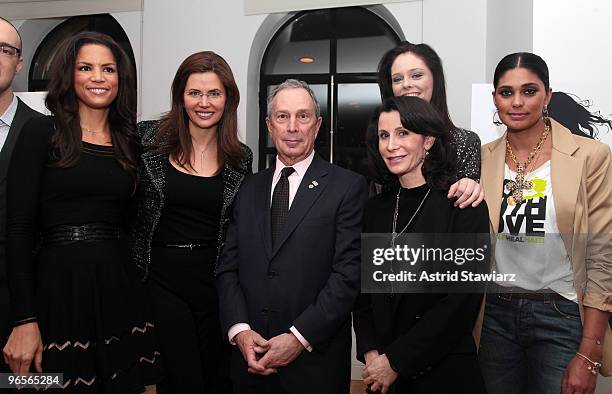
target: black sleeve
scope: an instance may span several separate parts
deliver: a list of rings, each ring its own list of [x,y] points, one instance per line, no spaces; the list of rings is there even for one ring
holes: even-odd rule
[[[481,142],[479,136],[472,131],[459,129],[456,132],[455,140],[457,152],[457,173],[458,179],[466,178],[467,177],[479,182],[481,173]]]
[[[242,209],[241,201],[244,195],[251,191],[244,183],[239,189],[233,203],[232,214],[226,234],[225,242],[221,252],[217,268],[215,273],[219,304],[219,316],[223,334],[226,335],[231,327],[237,323],[250,323],[246,300],[240,286],[239,273],[238,223],[241,209]]]
[[[374,320],[372,304],[372,294],[359,293],[353,309],[353,325],[355,333],[356,345],[356,355],[358,360],[365,363],[364,354],[371,350],[379,350],[376,339],[374,324]],[[365,206],[362,230],[362,234],[371,231],[370,220],[372,215],[373,207],[371,200]],[[365,264],[362,260],[361,264]]]
[[[241,164],[242,167],[243,165],[243,170],[245,175],[249,175],[253,174],[253,154],[251,150],[247,145],[241,144],[244,154],[244,158]]]
[[[462,341],[471,340],[471,334],[482,303],[483,294],[460,294],[456,293],[447,295],[440,299],[435,306],[428,310],[410,330],[401,335],[384,350],[392,366],[404,377],[418,376],[423,372],[428,370],[445,357]],[[487,206],[484,202],[475,208],[455,209],[454,214],[452,232],[460,234],[488,234],[489,230]]]
[[[7,184],[7,270],[13,322],[18,324],[20,321],[36,317],[35,298],[34,252],[37,232],[37,221],[41,198],[40,193],[43,174],[48,161],[48,151],[49,141],[53,128],[52,122],[48,116],[37,119],[32,119],[24,125],[15,145],[8,171]]]

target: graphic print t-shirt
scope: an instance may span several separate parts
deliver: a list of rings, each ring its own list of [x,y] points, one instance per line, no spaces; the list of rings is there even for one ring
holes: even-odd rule
[[[526,176],[526,180],[531,181],[532,187],[527,190],[523,190],[524,202],[520,204],[510,204],[508,198],[512,194],[505,186],[516,178],[516,173],[505,164],[504,184],[498,232],[495,251],[495,269],[498,273],[515,274],[516,282],[497,282],[503,286],[515,286],[530,290],[538,290],[549,289],[558,293],[571,300],[576,301],[572,269],[566,250],[558,229],[551,183],[550,160]]]

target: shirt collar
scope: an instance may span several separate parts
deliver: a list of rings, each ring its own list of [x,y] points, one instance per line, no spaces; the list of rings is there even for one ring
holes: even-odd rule
[[[10,127],[14,118],[17,109],[18,103],[17,97],[13,94],[13,99],[11,103],[5,112],[5,113],[0,116],[0,120],[1,120],[7,125]]]
[[[290,167],[294,168],[296,174],[301,178],[303,177],[313,160],[314,156],[314,149],[306,158],[294,164]],[[282,163],[277,154],[276,161],[276,165],[273,179],[276,180],[280,177],[280,174],[283,168],[289,167]]]

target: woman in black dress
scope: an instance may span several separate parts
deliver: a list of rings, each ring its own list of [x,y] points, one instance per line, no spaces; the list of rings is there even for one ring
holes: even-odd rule
[[[400,293],[394,294],[360,294],[354,313],[354,325],[357,343],[357,355],[366,365],[363,373],[364,381],[372,391],[407,393],[484,392],[472,332],[482,299],[482,294],[465,294]],[[375,117],[367,135],[368,152],[374,166],[379,171],[397,177],[399,185],[393,190],[371,198],[366,206],[363,224],[363,233],[430,233],[489,234],[487,204],[459,209],[447,197],[448,186],[456,179],[453,152],[449,142],[449,136],[439,115],[429,103],[414,97],[393,97],[385,100]]]
[[[59,48],[53,64],[46,105],[54,115],[30,121],[24,126],[16,144],[8,174],[7,261],[14,327],[4,350],[4,356],[14,373],[40,372],[63,373],[63,385],[69,392],[88,393],[121,393],[142,392],[144,386],[155,383],[159,353],[154,345],[153,324],[143,316],[139,293],[126,269],[127,253],[120,246],[123,212],[135,191],[137,175],[138,147],[136,131],[136,110],[135,82],[131,65],[125,52],[107,35],[84,31],[72,37]]]
[[[154,309],[158,338],[162,351],[166,375],[158,390],[164,393],[222,393],[231,392],[229,385],[229,340],[222,334],[218,314],[217,294],[214,283],[214,274],[218,253],[222,246],[234,196],[244,177],[252,172],[252,154],[249,148],[239,142],[237,134],[237,110],[239,94],[231,69],[223,58],[212,52],[198,52],[185,59],[178,69],[172,85],[172,108],[160,121],[139,123],[139,129],[146,152],[142,155],[143,163],[140,173],[141,193],[134,235],[133,258],[147,284]]]

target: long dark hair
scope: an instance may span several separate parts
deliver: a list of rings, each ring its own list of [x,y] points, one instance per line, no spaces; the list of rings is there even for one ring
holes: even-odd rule
[[[220,167],[227,162],[235,168],[240,168],[240,162],[245,154],[237,137],[237,109],[240,98],[239,92],[231,69],[227,63],[222,57],[211,51],[206,51],[193,54],[186,58],[179,67],[174,78],[171,91],[172,103],[170,111],[162,118],[155,141],[162,152],[168,154],[183,167],[191,166],[192,141],[189,129],[189,119],[184,106],[184,93],[187,81],[190,75],[195,73],[212,72],[218,76],[225,89],[226,99],[223,113],[217,128],[217,155]]]
[[[446,97],[445,80],[442,62],[437,53],[428,44],[414,44],[407,41],[403,41],[395,47],[387,52],[383,56],[378,67],[378,74],[377,78],[382,100],[394,96],[392,88],[391,73],[392,64],[399,55],[410,52],[419,57],[427,66],[431,72],[433,77],[433,86],[432,95],[430,103],[439,113],[446,129],[450,131],[456,129],[450,117]]]
[[[399,113],[402,126],[408,130],[424,136],[435,136],[435,141],[423,163],[422,172],[427,183],[432,189],[441,190],[447,190],[450,185],[456,181],[456,167],[455,153],[450,142],[450,135],[443,122],[437,110],[429,103],[417,97],[402,96],[403,97],[387,97],[373,115],[367,132],[366,143],[370,167],[375,180],[383,184],[397,186],[399,185],[398,177],[390,172],[379,152],[378,121],[381,113],[395,111]]]
[[[75,62],[78,52],[82,46],[90,44],[104,46],[111,51],[115,59],[119,81],[117,98],[110,104],[108,117],[115,158],[123,169],[127,171],[136,182],[139,151],[139,145],[136,129],[136,85],[132,65],[126,53],[110,36],[96,32],[85,31],[72,36],[62,43],[57,52],[50,69],[50,79],[45,104],[54,116],[56,130],[51,140],[51,151],[55,166],[62,167],[69,167],[75,165],[80,159],[82,148],[82,132],[80,122],[78,99],[74,89]]]
[[[549,71],[546,62],[539,56],[535,54],[527,52],[518,52],[507,55],[500,60],[495,69],[494,73],[493,82],[494,88],[497,88],[499,81],[504,74],[509,70],[517,68],[525,68],[535,73],[542,82],[546,90],[548,91],[550,87],[549,78]]]

